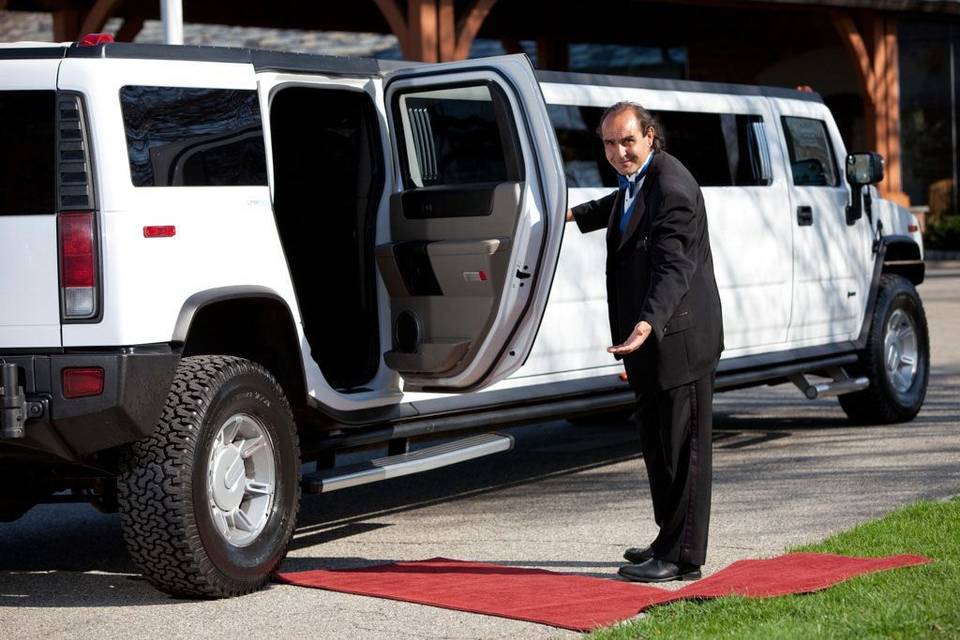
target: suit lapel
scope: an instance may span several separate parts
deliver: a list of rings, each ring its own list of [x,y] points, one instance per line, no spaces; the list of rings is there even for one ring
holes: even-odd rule
[[[618,250],[622,249],[630,238],[637,230],[646,212],[646,204],[654,182],[656,178],[657,162],[659,158],[659,153],[654,158],[648,171],[641,189],[634,202],[634,209],[630,217],[626,230],[621,235]],[[621,203],[619,211],[623,211]],[[618,197],[618,203],[623,202]],[[616,222],[619,225],[619,216]]]
[[[619,223],[623,205],[624,192],[619,189],[613,204],[608,222],[607,235],[607,242],[608,246],[612,244],[619,233]]]

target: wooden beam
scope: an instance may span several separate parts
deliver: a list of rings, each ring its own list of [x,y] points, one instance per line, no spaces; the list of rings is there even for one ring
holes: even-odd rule
[[[142,29],[145,21],[144,16],[133,16],[125,19],[115,35],[116,42],[132,42]]]
[[[885,110],[886,131],[888,155],[886,161],[886,195],[904,206],[909,206],[909,198],[903,190],[902,177],[900,133],[898,38],[896,21],[886,16],[883,20],[883,48],[885,56],[884,71],[881,83],[885,90],[886,105]]]
[[[87,13],[79,30],[79,34],[96,33],[101,32],[107,21],[112,17],[123,0],[97,0]]]
[[[459,60],[468,58],[472,44],[476,37],[484,21],[490,12],[497,0],[474,0],[461,17],[457,23],[456,30],[456,43],[452,59]]]
[[[75,10],[60,10],[52,12],[53,24],[53,42],[71,42],[76,40],[80,32],[81,21],[80,12]]]
[[[449,61],[463,58],[456,58],[457,40],[456,25],[454,0],[438,0],[437,13],[438,61]]]
[[[410,35],[407,23],[396,0],[373,0],[383,16],[386,20],[392,32],[398,39],[401,51],[405,57],[409,58],[411,53]]]
[[[407,15],[405,19],[397,0],[373,0],[399,42],[402,53],[406,59],[430,62],[461,60],[469,57],[470,48],[480,28],[497,0],[474,0],[457,20],[455,0],[407,0]]]
[[[410,48],[409,59],[427,62],[439,62],[438,6],[436,0],[408,0],[408,15],[407,20]]]
[[[841,38],[842,44],[851,56],[858,71],[857,75],[864,97],[872,103],[875,91],[874,86],[873,72],[870,62],[870,56],[862,36],[852,18],[847,12],[833,11],[830,16],[834,26]]]
[[[866,13],[865,18],[867,37],[860,30],[849,12],[832,11],[831,20],[845,48],[852,58],[864,99],[864,104],[868,145],[885,157],[885,178],[878,187],[882,195],[905,206],[909,204],[909,199],[902,189],[902,172],[900,155],[899,72],[897,57],[897,41],[896,22],[875,12]]]

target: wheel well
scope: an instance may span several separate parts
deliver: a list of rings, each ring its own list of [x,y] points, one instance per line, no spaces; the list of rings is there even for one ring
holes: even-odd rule
[[[264,366],[278,381],[295,411],[306,404],[305,381],[297,335],[293,319],[286,305],[278,299],[253,297],[223,300],[209,303],[198,309],[191,320],[183,348],[183,356],[202,355],[232,355],[248,359]]]
[[[905,277],[915,285],[923,283],[925,272],[925,266],[921,258],[919,245],[910,238],[905,237],[901,238],[885,238],[885,249],[882,273],[893,273]]]

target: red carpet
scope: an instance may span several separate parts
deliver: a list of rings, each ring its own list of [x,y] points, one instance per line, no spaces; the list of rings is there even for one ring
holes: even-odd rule
[[[681,599],[711,598],[727,595],[766,597],[820,590],[856,576],[882,570],[928,563],[923,556],[902,555],[879,558],[859,558],[825,554],[803,553],[786,555],[771,559],[739,561],[709,577],[675,591],[618,580],[561,574],[537,569],[514,568],[490,564],[437,558],[416,562],[402,562],[351,570],[318,570],[279,574],[280,579],[290,584],[369,596],[374,596],[533,622],[580,631],[586,631],[626,619],[651,606]]]

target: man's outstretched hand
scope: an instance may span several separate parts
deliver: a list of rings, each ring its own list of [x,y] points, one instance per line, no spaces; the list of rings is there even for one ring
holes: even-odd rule
[[[648,338],[652,332],[652,327],[647,321],[640,321],[634,328],[631,334],[622,344],[610,347],[606,350],[610,353],[616,355],[625,355],[633,352],[640,348]]]

